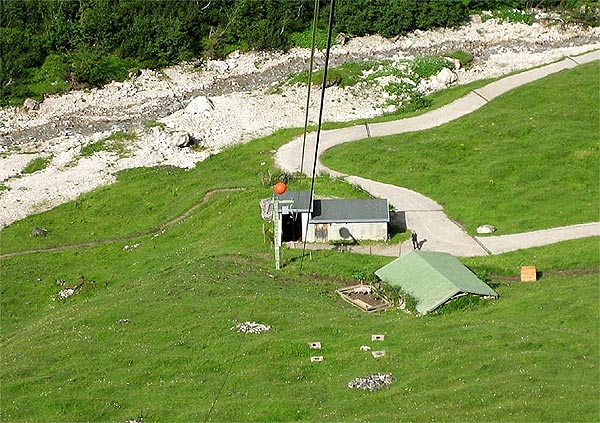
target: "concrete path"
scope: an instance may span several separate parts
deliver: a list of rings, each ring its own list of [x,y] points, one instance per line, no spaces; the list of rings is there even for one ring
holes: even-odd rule
[[[417,192],[404,188],[338,172],[323,165],[318,158],[327,149],[347,142],[432,128],[446,123],[475,111],[491,100],[515,88],[560,71],[600,59],[600,51],[596,51],[575,57],[569,57],[561,61],[503,78],[478,89],[465,96],[440,108],[415,117],[388,122],[368,124],[321,132],[320,149],[317,155],[317,174],[341,178],[364,189],[375,197],[387,198],[394,207],[405,214],[406,227],[417,232],[425,250],[446,252],[458,256],[476,256],[500,253],[554,243],[566,240],[600,235],[600,222],[570,226],[532,232],[499,236],[473,237],[468,234],[458,225],[448,218],[439,204]],[[304,163],[301,163],[303,137],[298,137],[280,148],[275,155],[276,164],[288,173],[300,172],[311,175],[315,153],[316,133],[309,133],[306,138]],[[352,251],[394,256],[413,250],[409,242],[400,246],[386,247],[352,247]]]

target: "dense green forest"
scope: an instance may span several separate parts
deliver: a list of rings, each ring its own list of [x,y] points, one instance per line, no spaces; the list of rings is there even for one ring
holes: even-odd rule
[[[62,92],[70,89],[101,85],[112,80],[124,80],[130,72],[142,68],[158,68],[186,60],[197,60],[208,57],[223,57],[233,50],[286,49],[293,45],[306,46],[311,38],[315,0],[7,0],[0,0],[0,106],[18,104],[28,97],[40,98],[46,93]],[[335,8],[335,31],[357,36],[376,33],[389,37],[417,29],[423,30],[443,26],[454,26],[465,22],[472,11],[540,7],[579,10],[579,19],[585,19],[585,8],[580,5],[591,4],[595,0],[337,0]],[[324,38],[330,0],[319,0],[319,35]]]

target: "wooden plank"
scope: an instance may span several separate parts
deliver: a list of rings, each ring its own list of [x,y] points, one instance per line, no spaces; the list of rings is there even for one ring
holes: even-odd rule
[[[533,282],[537,281],[537,271],[536,266],[522,266],[521,269],[521,281],[524,282]]]
[[[368,311],[372,306],[369,304],[360,299],[353,299],[352,301],[359,307],[366,311]]]
[[[385,310],[391,306],[390,302],[385,304],[383,304],[376,306],[372,306],[370,310],[367,311],[369,312],[373,312]]]

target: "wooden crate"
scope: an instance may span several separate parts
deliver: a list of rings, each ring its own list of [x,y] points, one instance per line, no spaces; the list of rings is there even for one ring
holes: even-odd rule
[[[536,266],[522,266],[521,269],[521,281],[524,282],[533,282],[537,281],[537,271]]]

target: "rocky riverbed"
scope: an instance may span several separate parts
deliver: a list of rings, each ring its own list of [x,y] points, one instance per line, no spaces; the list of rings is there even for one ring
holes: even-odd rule
[[[226,60],[183,64],[162,71],[144,70],[123,82],[114,82],[102,88],[49,96],[40,103],[29,101],[24,107],[3,109],[0,115],[0,227],[70,200],[101,185],[114,182],[118,171],[133,167],[167,165],[191,168],[204,159],[228,146],[264,136],[282,128],[303,126],[306,100],[306,86],[283,84],[291,73],[308,69],[310,50],[293,48],[290,52],[268,52],[232,53]],[[454,68],[442,78],[423,81],[421,88],[427,92],[480,79],[499,76],[600,48],[600,29],[562,23],[545,15],[541,15],[534,25],[500,23],[492,19],[484,22],[475,16],[470,24],[458,28],[416,32],[390,40],[375,36],[347,39],[333,47],[331,61],[333,65],[352,60],[373,60],[390,59],[395,62],[462,49],[475,55],[470,69]],[[324,115],[325,121],[345,121],[376,116],[385,112],[383,81],[374,86],[332,87],[326,89]],[[82,156],[82,149],[117,132],[126,132],[132,136],[120,142],[120,151],[105,150]],[[28,163],[38,157],[49,161],[44,169],[33,173],[21,174]],[[317,119],[319,88],[314,88],[309,119],[314,123]],[[324,52],[317,52],[316,67],[323,67]],[[196,141],[201,148],[181,147],[191,141]]]

